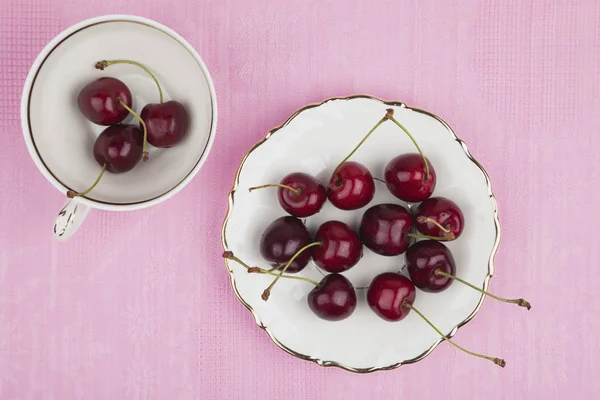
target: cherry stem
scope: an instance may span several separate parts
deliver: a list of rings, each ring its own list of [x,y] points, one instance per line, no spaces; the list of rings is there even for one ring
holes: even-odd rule
[[[496,296],[484,290],[479,288],[472,284],[464,280],[453,275],[447,273],[436,268],[435,274],[447,277],[458,281],[478,291],[483,294],[503,302],[516,304],[529,310],[531,309],[531,304],[527,301],[523,299],[507,299]]]
[[[223,258],[225,258],[236,262],[241,265],[248,270],[249,273],[257,273],[270,275],[275,276],[280,276],[280,273],[272,272],[280,267],[274,267],[270,270],[266,270],[259,267],[251,267],[247,264],[238,258],[230,251],[223,252]],[[314,284],[317,287],[319,283],[311,279],[297,276],[286,275],[281,277],[287,279],[299,280]]]
[[[506,362],[503,359],[495,358],[484,355],[470,351],[464,348],[457,344],[447,337],[431,322],[417,309],[411,304],[407,302],[403,302],[403,306],[409,308],[415,312],[432,328],[445,340],[457,348],[470,355],[491,361],[495,364],[499,366],[504,368],[506,366]]]
[[[274,286],[283,275],[295,259],[302,253],[306,250],[312,247],[318,246],[322,246],[322,242],[314,242],[305,246],[299,250],[293,255],[270,285],[265,289],[261,297],[265,301],[267,301],[270,295],[270,292]]]
[[[388,117],[389,111],[377,124],[373,127],[351,152],[351,153],[346,156],[338,165],[335,169],[332,176],[337,177],[337,172],[344,163],[355,153],[370,136],[380,125],[388,119],[390,119]]]
[[[446,233],[450,233],[450,230],[439,223],[439,222],[432,218],[423,216],[420,216],[417,218],[417,222],[422,224],[427,223],[431,223],[433,224],[441,230]]]
[[[100,181],[106,169],[107,164],[105,163],[102,168],[101,171],[92,185],[87,189],[83,192],[80,193],[70,190],[66,193],[68,198],[73,198],[77,196],[82,197],[83,197],[92,191],[97,185]]]
[[[414,233],[407,233],[407,236],[423,239],[428,239],[442,241],[448,241],[453,240],[456,238],[454,234],[450,232],[447,235],[440,237],[433,236]]]
[[[276,183],[278,184],[267,184],[259,186],[249,188],[249,192],[251,192],[255,190],[260,189],[271,187],[278,187],[282,188],[287,189],[295,193],[296,195],[300,195],[302,191],[301,190],[300,188],[294,188],[290,186],[282,184]]]
[[[137,119],[138,119],[141,124],[143,128],[143,132],[144,136],[143,140],[142,155],[143,162],[144,162],[148,161],[149,155],[146,148],[147,142],[147,128],[146,124],[139,114],[138,114],[132,109],[128,106],[119,98],[118,100],[121,105],[127,110]]]
[[[135,61],[127,60],[113,60],[109,61],[103,60],[96,63],[95,68],[100,70],[104,70],[108,66],[116,64],[125,64],[134,65],[144,70],[154,81],[158,89],[160,98],[160,103],[163,103],[163,94],[162,89],[156,77],[147,67],[140,63]]]
[[[429,178],[430,172],[429,164],[421,149],[414,138],[408,130],[393,117],[394,109],[387,109],[388,113],[386,116],[394,123],[404,131],[413,143],[421,156],[425,165],[425,177],[424,181],[426,182]]]

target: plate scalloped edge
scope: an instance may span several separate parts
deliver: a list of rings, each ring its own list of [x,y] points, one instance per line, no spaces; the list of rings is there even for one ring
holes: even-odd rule
[[[493,206],[496,237],[490,256],[488,264],[488,270],[483,289],[487,290],[491,278],[494,272],[494,260],[500,241],[501,232],[496,198],[493,193],[490,178],[483,166],[473,157],[464,141],[458,137],[451,127],[442,119],[436,115],[422,109],[408,106],[403,102],[397,101],[386,101],[371,95],[361,94],[350,95],[350,96],[329,98],[320,102],[307,105],[297,110],[282,124],[270,130],[264,138],[258,142],[244,155],[236,172],[233,185],[228,195],[228,207],[222,228],[221,236],[224,252],[229,250],[225,235],[226,227],[234,205],[234,198],[239,182],[239,176],[247,158],[254,150],[263,144],[275,133],[287,125],[298,115],[306,110],[317,107],[329,102],[362,98],[374,100],[388,106],[403,107],[429,116],[440,122],[461,146],[469,160],[474,163],[484,176],[487,186],[489,196]],[[237,288],[234,274],[226,258],[224,262],[230,277],[232,287],[238,299],[253,315],[257,325],[268,334],[269,338],[282,350],[300,359],[313,362],[324,367],[337,367],[355,373],[368,373],[378,371],[392,370],[404,365],[415,363],[427,357],[444,339],[440,338],[426,351],[414,358],[383,367],[355,368],[333,361],[323,360],[299,353],[287,347],[278,340],[262,322],[257,314],[253,309],[242,297]],[[482,307],[485,298],[483,294],[476,307],[468,317],[452,329],[446,336],[451,339],[460,328],[472,320]]]

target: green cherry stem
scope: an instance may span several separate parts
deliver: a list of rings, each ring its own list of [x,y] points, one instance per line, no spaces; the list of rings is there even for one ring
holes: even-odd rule
[[[279,274],[273,281],[264,291],[261,297],[265,301],[267,301],[270,295],[270,292],[274,286],[283,275],[294,260],[302,253],[306,250],[312,247],[318,246],[322,246],[322,242],[314,242],[305,246],[296,252],[290,259],[286,264]]]
[[[282,184],[276,183],[278,184],[267,184],[253,187],[249,188],[249,192],[251,192],[255,190],[260,189],[272,187],[277,187],[286,189],[291,191],[295,193],[296,195],[300,195],[302,191],[301,190],[300,188],[294,188],[290,186]]]
[[[146,148],[147,148],[147,127],[145,122],[141,117],[141,116],[128,106],[119,98],[118,100],[121,105],[127,110],[139,121],[143,128],[143,132],[144,136],[143,140],[142,155],[143,162],[144,162],[148,161],[149,155]]]
[[[67,191],[67,197],[69,198],[73,198],[77,196],[79,197],[83,197],[89,193],[97,186],[105,172],[107,164],[105,163],[102,168],[101,171],[92,185],[87,189],[83,192],[79,193],[72,190]]]
[[[472,284],[462,279],[455,276],[442,271],[440,269],[436,269],[435,274],[438,275],[447,277],[457,281],[485,295],[493,298],[499,301],[509,303],[516,304],[529,310],[531,309],[531,304],[527,301],[523,299],[507,299],[496,296],[484,290],[479,288]]]
[[[147,67],[140,63],[135,61],[127,60],[114,60],[106,61],[108,60],[103,60],[96,63],[95,66],[96,69],[103,70],[107,67],[111,65],[120,64],[125,64],[134,65],[144,70],[154,81],[158,89],[160,98],[160,103],[163,103],[163,94],[162,89],[156,77]]]
[[[446,233],[449,233],[450,231],[449,229],[445,227],[435,220],[435,219],[423,216],[419,216],[417,219],[418,224],[419,223],[431,223],[441,230]]]
[[[340,168],[362,145],[379,126],[384,122],[389,119],[388,114],[389,116],[389,111],[382,119],[378,121],[375,125],[364,137],[346,157],[338,164],[333,173],[332,176],[335,177],[337,176],[337,172]]]
[[[504,368],[506,366],[506,362],[503,359],[491,357],[470,351],[464,348],[457,344],[447,337],[431,322],[417,309],[414,306],[407,302],[403,302],[403,306],[409,308],[416,313],[433,329],[446,341],[455,347],[464,352],[473,356],[488,360],[499,366]]]
[[[243,266],[250,273],[257,273],[270,275],[275,276],[280,276],[280,273],[274,271],[280,267],[274,267],[270,270],[266,270],[258,267],[251,267],[247,264],[238,258],[230,251],[223,252],[223,258],[231,260]],[[310,283],[318,287],[318,282],[307,278],[296,276],[285,275],[280,277],[287,279],[298,280]]]
[[[442,241],[450,241],[456,239],[455,235],[451,232],[450,232],[444,236],[439,237],[433,236],[414,233],[407,233],[407,237],[408,236],[415,238],[424,239],[428,239]]]
[[[388,119],[389,119],[405,132],[415,146],[422,158],[425,166],[425,177],[424,181],[426,182],[429,178],[430,172],[429,164],[421,149],[414,138],[408,130],[393,117],[394,110],[390,108],[391,109],[387,109],[388,113],[386,116],[389,115]]]

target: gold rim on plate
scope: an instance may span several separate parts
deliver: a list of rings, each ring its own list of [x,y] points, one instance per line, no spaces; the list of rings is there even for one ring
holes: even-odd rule
[[[296,111],[282,124],[269,131],[265,138],[255,144],[244,156],[236,172],[233,185],[228,195],[228,209],[222,226],[222,243],[225,251],[229,250],[225,235],[226,227],[234,205],[234,194],[238,187],[241,170],[250,154],[257,148],[263,144],[273,135],[282,128],[286,126],[297,116],[304,111],[320,106],[331,101],[350,100],[360,98],[375,100],[385,105],[405,108],[431,117],[440,122],[461,146],[466,155],[482,173],[486,181],[489,196],[493,206],[494,220],[496,231],[496,236],[488,264],[488,272],[484,282],[483,290],[487,290],[489,283],[494,271],[494,258],[500,242],[500,223],[499,223],[497,202],[492,190],[490,178],[483,166],[472,156],[463,140],[459,138],[449,125],[438,116],[422,109],[407,106],[405,103],[397,101],[385,101],[374,96],[361,94],[329,98],[321,102],[307,105]],[[444,339],[440,338],[427,350],[415,358],[399,362],[388,366],[380,367],[354,368],[334,361],[323,360],[304,354],[299,353],[282,344],[262,322],[257,314],[253,309],[242,297],[237,288],[234,274],[227,259],[223,259],[230,277],[232,287],[238,299],[253,315],[257,325],[266,332],[272,341],[280,348],[286,352],[300,359],[313,362],[324,367],[337,367],[354,373],[368,373],[377,371],[392,370],[404,365],[418,362],[430,354]],[[473,319],[482,306],[485,296],[482,294],[476,307],[468,317],[452,329],[446,336],[451,339],[460,328]]]

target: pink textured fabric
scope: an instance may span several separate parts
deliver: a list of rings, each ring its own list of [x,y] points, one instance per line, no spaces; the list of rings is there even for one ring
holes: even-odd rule
[[[600,1],[505,0],[385,1],[259,0],[157,0],[101,1],[1,0],[0,13],[0,399],[8,399],[428,399],[563,399],[568,395],[580,400],[598,398],[600,361],[600,295],[600,249],[594,224],[600,223],[600,170],[596,161],[600,150]],[[491,289],[500,294],[526,297],[534,306],[530,312],[490,300],[455,339],[473,349],[505,358],[509,364],[504,370],[484,361],[466,356],[444,343],[424,361],[392,371],[359,376],[299,360],[279,350],[258,327],[233,294],[221,256],[220,232],[227,205],[227,194],[240,159],[255,142],[305,104],[352,93],[366,93],[415,105],[438,113],[452,125],[489,172],[499,203],[503,234]],[[50,234],[51,221],[64,198],[41,177],[28,155],[20,132],[19,103],[22,84],[34,57],[53,36],[66,27],[85,18],[110,13],[130,13],[152,18],[177,30],[197,48],[214,76],[220,109],[219,131],[208,161],[193,183],[175,198],[153,209],[125,214],[94,212],[70,243],[57,243]]]

